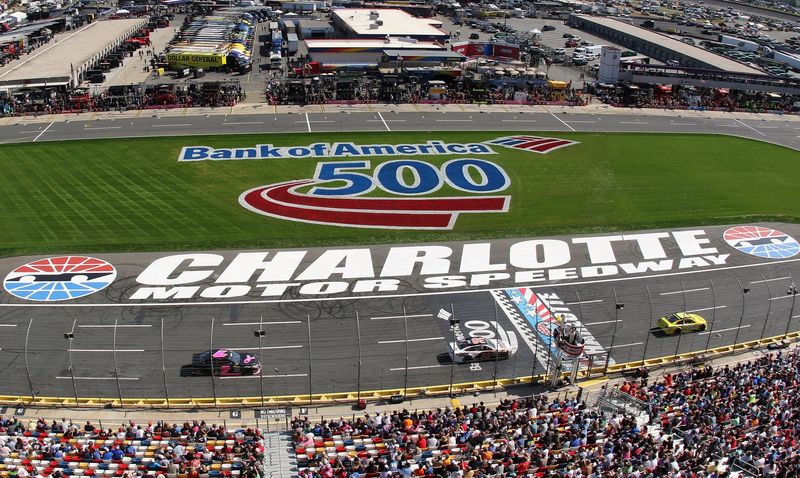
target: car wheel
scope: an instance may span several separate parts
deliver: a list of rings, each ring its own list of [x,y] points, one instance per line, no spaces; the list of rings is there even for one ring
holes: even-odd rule
[[[706,331],[707,329],[707,324],[702,324],[699,329],[701,331]]]

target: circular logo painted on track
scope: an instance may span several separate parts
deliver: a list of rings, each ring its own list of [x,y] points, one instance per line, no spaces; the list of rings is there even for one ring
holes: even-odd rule
[[[792,257],[800,253],[800,243],[788,234],[769,228],[758,226],[738,226],[725,230],[723,237],[729,245],[742,252],[758,257],[770,259],[780,259]]]
[[[27,300],[42,302],[54,302],[79,298],[92,294],[105,288],[115,280],[117,273],[113,265],[103,260],[91,257],[81,256],[59,256],[37,260],[16,268],[5,277],[4,284],[5,290],[16,297]]]
[[[551,335],[551,327],[550,322],[546,322],[542,321],[537,324],[537,328],[538,330],[542,335],[549,336]]]

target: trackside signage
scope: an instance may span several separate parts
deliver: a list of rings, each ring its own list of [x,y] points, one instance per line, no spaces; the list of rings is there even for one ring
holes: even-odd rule
[[[301,146],[274,146],[270,144],[260,144],[248,147],[230,148],[215,148],[207,146],[189,146],[183,147],[178,157],[178,161],[205,161],[246,160],[316,158],[343,158],[373,156],[412,156],[468,154],[473,155],[487,155],[496,154],[490,145],[534,152],[542,154],[578,143],[570,140],[529,136],[513,136],[499,138],[482,143],[448,143],[438,140],[430,140],[421,144],[368,144],[360,145],[352,142],[318,143]]]
[[[794,259],[800,252],[800,243],[788,234],[765,226],[746,225],[727,228],[695,229],[571,237],[506,240],[466,243],[255,251],[226,253],[200,252],[161,255],[142,262],[141,256],[122,257],[118,260],[79,256],[62,256],[10,262],[4,279],[5,297],[26,301],[53,301],[76,300],[95,293],[122,303],[245,300],[395,294],[472,289],[539,288],[561,283],[591,282],[706,270],[729,266],[746,266]],[[121,268],[118,276],[113,261]]]

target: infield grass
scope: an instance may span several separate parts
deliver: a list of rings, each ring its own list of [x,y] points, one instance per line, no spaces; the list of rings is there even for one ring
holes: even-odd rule
[[[797,222],[800,217],[800,155],[797,151],[745,139],[704,135],[558,133],[558,137],[574,139],[582,143],[544,155],[495,147],[500,154],[481,157],[502,166],[511,177],[511,187],[502,193],[512,195],[510,213],[462,214],[453,231],[400,231],[348,228],[291,222],[258,215],[239,206],[238,197],[245,190],[275,182],[312,177],[317,163],[328,159],[311,159],[181,162],[176,161],[181,146],[247,147],[260,143],[279,145],[305,145],[317,142],[352,141],[358,143],[422,143],[436,138],[447,142],[477,142],[501,136],[497,133],[415,133],[286,134],[122,139],[4,145],[0,149],[0,255],[81,252],[287,247],[321,245],[407,242],[525,236],[765,221]],[[415,157],[438,165],[461,155]],[[397,157],[369,158],[373,165]],[[436,195],[453,194],[452,190],[441,189]]]

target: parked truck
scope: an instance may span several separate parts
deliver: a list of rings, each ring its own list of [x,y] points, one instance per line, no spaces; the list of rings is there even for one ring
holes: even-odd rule
[[[291,56],[297,53],[299,45],[298,37],[296,33],[287,33],[287,55]]]

